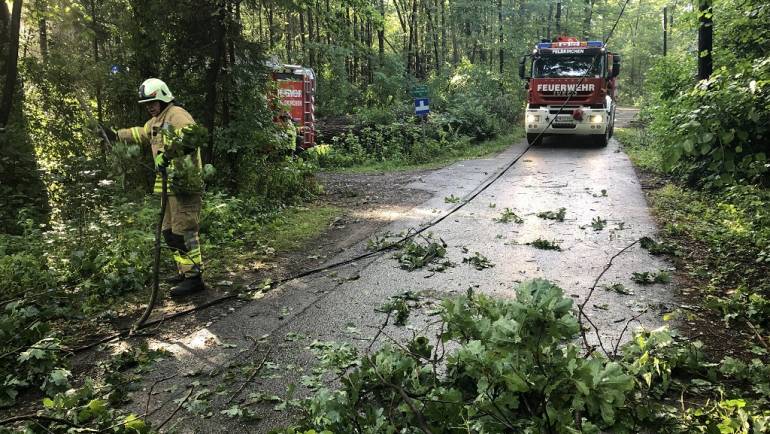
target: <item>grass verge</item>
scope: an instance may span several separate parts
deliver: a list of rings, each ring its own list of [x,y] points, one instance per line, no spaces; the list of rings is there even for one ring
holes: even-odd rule
[[[264,260],[279,254],[297,250],[304,246],[311,240],[322,234],[328,227],[330,222],[342,213],[342,209],[331,206],[320,206],[312,205],[283,208],[268,219],[252,226],[237,243],[215,246],[216,239],[207,243],[212,252],[211,267],[214,275],[221,274],[225,272],[235,272],[254,268],[250,262],[256,260]]]
[[[510,133],[488,140],[457,149],[451,149],[446,153],[439,156],[430,162],[418,163],[402,160],[371,161],[356,166],[325,169],[330,172],[343,173],[370,173],[428,169],[434,169],[462,160],[482,158],[501,152],[524,137],[523,129],[518,127]]]
[[[721,333],[733,332],[738,337],[729,342],[721,342],[721,349],[727,351],[738,350],[767,356],[768,334],[770,330],[770,271],[770,190],[752,185],[735,185],[717,190],[696,190],[669,180],[662,187],[649,192],[649,200],[654,214],[661,227],[660,236],[668,251],[674,254],[678,268],[687,284],[683,296],[702,306],[703,316],[723,323],[726,327]],[[654,143],[650,143],[642,129],[624,129],[618,135],[631,159],[642,171],[642,177],[662,178],[660,151]],[[693,320],[693,313],[689,311],[686,316]]]

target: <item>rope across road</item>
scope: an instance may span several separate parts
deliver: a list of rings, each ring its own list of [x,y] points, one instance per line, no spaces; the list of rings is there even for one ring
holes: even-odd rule
[[[308,270],[271,282],[267,286],[272,289],[289,282],[335,269],[394,250],[406,242],[436,226],[457,212],[484,192],[504,175],[537,143],[544,133],[551,125],[564,108],[576,94],[585,77],[581,77],[574,89],[567,96],[555,115],[551,117],[543,131],[509,162],[495,173],[486,178],[476,189],[465,196],[444,214],[421,225],[417,228],[410,229],[405,236],[396,241],[366,253],[344,260]],[[161,324],[238,298],[239,294],[229,294],[208,301],[188,309],[180,311],[149,321],[144,322],[140,327],[134,330],[127,328],[72,350],[77,353],[90,349],[98,345],[119,339],[134,336],[136,331]],[[614,24],[604,41],[605,46],[612,36],[630,0],[626,0],[623,5]],[[259,279],[247,285],[247,287],[259,284]],[[599,56],[594,58],[595,63]]]

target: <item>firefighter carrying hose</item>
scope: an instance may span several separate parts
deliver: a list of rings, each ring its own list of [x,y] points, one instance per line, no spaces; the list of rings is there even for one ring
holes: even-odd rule
[[[168,247],[172,250],[178,273],[166,282],[176,285],[169,291],[172,297],[184,296],[204,290],[202,275],[203,267],[199,236],[199,226],[202,201],[202,164],[199,146],[190,145],[190,136],[196,136],[195,122],[190,114],[183,108],[174,104],[174,97],[167,85],[159,79],[151,78],[144,81],[139,88],[139,103],[144,105],[152,118],[142,126],[118,130],[107,134],[120,140],[151,146],[157,172],[154,193],[160,193],[161,189],[160,171],[165,171],[168,175],[171,186],[162,226],[162,233]]]

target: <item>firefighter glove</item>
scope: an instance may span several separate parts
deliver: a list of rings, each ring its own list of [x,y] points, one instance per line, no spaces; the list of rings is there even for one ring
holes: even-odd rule
[[[114,128],[108,127],[102,124],[99,124],[99,132],[103,134],[99,134],[102,139],[106,139],[109,143],[113,143],[118,140],[118,136],[117,132]]]
[[[170,164],[171,160],[167,158],[163,152],[158,152],[158,153],[155,158],[155,163],[158,168],[162,168],[163,169],[167,168]]]

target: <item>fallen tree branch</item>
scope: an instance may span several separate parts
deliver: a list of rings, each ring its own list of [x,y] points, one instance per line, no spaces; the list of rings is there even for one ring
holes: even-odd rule
[[[598,328],[587,316],[584,311],[585,307],[590,300],[600,280],[612,266],[614,260],[639,242],[641,240],[637,239],[623,248],[612,256],[601,272],[594,281],[585,300],[578,307],[578,321],[580,325],[581,334],[586,351],[591,352],[591,347],[588,343],[584,328],[582,322],[582,318],[585,318],[588,323],[594,328],[599,344],[606,356],[610,357],[610,355],[605,348],[601,339]]]
[[[766,350],[770,350],[770,346],[768,343],[762,336],[759,332],[757,327],[752,323],[750,321],[746,321],[747,325],[751,328],[757,338],[761,344]]]
[[[53,417],[34,414],[28,414],[24,415],[16,416],[1,420],[0,421],[0,426],[1,426],[23,421],[48,422],[60,423],[77,429],[82,431],[91,432],[98,432],[97,430],[90,428],[83,427],[72,422],[64,419]]]
[[[266,362],[272,350],[272,346],[269,346],[265,354],[260,362],[250,376],[246,380],[228,400],[224,405],[230,404],[243,390],[256,376],[259,373]]]
[[[181,401],[175,410],[155,429],[160,433],[161,428],[166,425],[169,421],[173,419],[174,417],[187,401],[191,396],[196,386],[192,386],[189,391],[185,398]]]
[[[648,309],[644,309],[644,310],[631,318],[627,321],[619,336],[617,341],[613,349],[613,357],[617,357],[618,351],[622,341],[623,336],[627,330],[631,322],[635,321],[648,311]]]
[[[149,410],[150,402],[152,395],[155,386],[162,382],[164,382],[177,376],[177,374],[174,374],[167,377],[159,379],[154,382],[149,389],[145,409],[145,417],[149,414]]]

